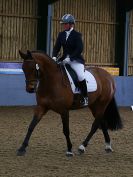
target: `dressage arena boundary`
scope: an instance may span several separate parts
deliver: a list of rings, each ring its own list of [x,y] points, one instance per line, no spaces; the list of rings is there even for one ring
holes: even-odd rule
[[[35,105],[36,103],[35,98],[35,94],[30,94],[25,91],[25,78],[23,73],[19,74],[0,74],[0,84],[1,82],[0,93],[1,97],[0,102],[0,106],[14,106],[18,105],[19,106],[23,105],[26,106]],[[115,76],[114,78],[116,82],[116,93],[115,95],[117,103],[120,106],[131,106],[133,103],[133,94],[132,90],[133,86],[133,77],[131,76],[123,77],[125,76]]]
[[[22,63],[15,63],[17,62],[11,63],[13,62],[9,63],[5,62],[6,63],[0,63],[0,84],[1,82],[0,93],[1,97],[0,102],[0,106],[17,106],[15,105],[22,106],[20,105],[25,106],[35,105],[36,103],[35,94],[30,94],[25,91],[25,78],[22,69]],[[116,82],[116,93],[115,95],[117,103],[120,106],[129,106],[133,105],[133,94],[132,90],[133,86],[133,76],[126,76],[128,77],[120,76],[114,76],[114,78]],[[107,70],[108,72],[108,68],[106,68]]]

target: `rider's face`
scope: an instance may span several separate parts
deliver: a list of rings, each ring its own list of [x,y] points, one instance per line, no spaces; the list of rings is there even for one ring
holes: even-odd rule
[[[71,27],[72,26],[68,23],[64,23],[63,26],[64,30],[69,30]]]

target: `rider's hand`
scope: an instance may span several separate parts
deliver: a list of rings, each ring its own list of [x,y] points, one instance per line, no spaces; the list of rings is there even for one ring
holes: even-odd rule
[[[68,57],[64,59],[63,62],[65,64],[70,62],[70,58]]]
[[[57,57],[53,57],[51,58],[55,61],[57,61]]]
[[[39,70],[39,66],[40,65],[36,64],[36,70]]]

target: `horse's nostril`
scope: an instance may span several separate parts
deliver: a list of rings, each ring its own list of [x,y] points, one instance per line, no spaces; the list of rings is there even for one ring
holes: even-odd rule
[[[28,92],[30,93],[34,93],[35,91],[36,90],[32,89]]]
[[[35,89],[33,88],[26,88],[26,91],[29,93],[34,93],[35,91]]]

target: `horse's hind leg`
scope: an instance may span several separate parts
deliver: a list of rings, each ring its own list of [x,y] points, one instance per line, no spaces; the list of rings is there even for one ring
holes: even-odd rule
[[[81,145],[79,146],[78,150],[80,154],[85,152],[85,146],[86,148],[90,140],[99,127],[101,120],[102,119],[95,119],[92,125],[90,133],[88,135]]]
[[[29,140],[34,129],[38,123],[41,119],[43,114],[43,111],[40,109],[36,109],[37,112],[35,114],[29,126],[28,131],[22,144],[20,148],[18,149],[17,154],[19,156],[21,156],[25,154],[26,152],[26,147],[28,146]]]
[[[111,146],[110,137],[107,129],[104,123],[103,124],[102,122],[101,127],[105,140],[105,150],[107,153],[112,152],[113,152],[113,150]]]
[[[73,156],[72,148],[72,144],[70,138],[69,123],[69,111],[64,111],[61,115],[63,127],[63,132],[66,138],[67,144],[67,149],[66,156]]]

